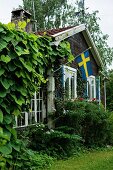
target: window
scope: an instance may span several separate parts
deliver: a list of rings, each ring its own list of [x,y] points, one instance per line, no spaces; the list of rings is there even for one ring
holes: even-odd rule
[[[15,117],[16,123],[16,127],[23,127],[28,125],[28,113],[26,112],[22,112],[20,116],[17,117],[19,118]]]
[[[96,98],[96,85],[95,76],[89,76],[87,79],[87,97],[88,95],[89,99],[93,100],[91,99]]]
[[[69,99],[73,99],[77,97],[77,93],[76,89],[77,85],[77,70],[73,68],[67,66],[63,66],[63,72],[64,78],[64,82],[63,86],[64,84],[65,93],[65,97]]]
[[[41,88],[40,87],[38,93],[35,92],[35,93],[32,99],[31,100],[31,105],[30,112],[23,112],[22,111],[21,116],[15,118],[16,122],[16,127],[24,127],[29,125],[34,124],[38,122],[40,122],[38,123],[42,122],[42,117],[43,101],[43,93]]]

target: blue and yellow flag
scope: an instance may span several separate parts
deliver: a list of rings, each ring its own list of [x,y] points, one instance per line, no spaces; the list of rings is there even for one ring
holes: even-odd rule
[[[90,59],[89,52],[88,50],[84,52],[76,58],[75,59],[75,60],[78,64],[82,74],[82,78],[84,79],[88,79],[86,78],[89,77],[89,76],[94,74],[93,73]]]

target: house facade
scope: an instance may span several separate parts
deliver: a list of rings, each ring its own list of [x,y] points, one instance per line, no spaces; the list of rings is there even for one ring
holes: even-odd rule
[[[46,32],[47,35],[51,37],[53,41],[51,45],[57,48],[58,45],[63,41],[67,41],[70,43],[71,51],[75,59],[72,63],[68,63],[66,56],[65,59],[58,59],[53,67],[47,69],[48,82],[47,83],[45,88],[45,86],[39,87],[39,91],[35,93],[32,99],[31,100],[31,107],[29,112],[22,112],[22,114],[20,118],[16,118],[16,127],[23,127],[40,122],[48,122],[48,126],[51,128],[52,124],[51,119],[48,119],[48,115],[54,112],[55,110],[55,98],[72,99],[83,98],[89,100],[97,100],[100,105],[101,97],[101,92],[100,88],[101,84],[101,75],[100,73],[103,67],[103,64],[101,58],[93,41],[89,32],[85,26],[86,25],[78,25],[80,26],[75,26],[71,27],[63,28],[48,30]],[[22,15],[28,16],[24,10],[19,10],[18,14],[24,16]],[[34,34],[40,35],[43,35],[43,32],[38,32]],[[13,23],[15,14],[14,16],[15,11],[13,11]],[[78,57],[81,57],[81,61],[78,62]],[[87,68],[87,64],[91,67]],[[84,74],[83,72],[83,68],[85,72]],[[85,79],[84,77],[83,73],[84,75],[85,73]],[[87,72],[90,71],[90,74]],[[17,15],[17,10],[16,13]],[[28,27],[27,28],[29,31]]]

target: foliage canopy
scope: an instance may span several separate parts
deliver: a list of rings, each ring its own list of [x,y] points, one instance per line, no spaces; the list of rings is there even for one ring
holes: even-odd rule
[[[35,13],[37,22],[37,26],[38,30],[44,29],[43,30],[54,28],[64,27],[69,26],[76,25],[84,23],[89,30],[94,41],[97,47],[103,62],[105,67],[108,65],[106,64],[110,64],[113,58],[113,48],[109,47],[108,43],[107,42],[109,36],[107,34],[103,34],[99,25],[99,21],[100,19],[98,16],[98,11],[94,11],[93,13],[86,12],[88,11],[83,8],[80,7],[78,10],[78,6],[73,1],[73,6],[69,4],[67,0],[55,0],[57,1],[51,0],[50,1],[44,0],[36,0],[34,1],[35,9]],[[23,0],[23,5],[25,9],[30,11],[32,15],[33,17],[34,15],[33,7],[32,3],[32,0]]]
[[[106,100],[107,104],[106,102],[107,108],[108,110],[113,111],[113,70],[112,70],[108,72],[108,79],[106,85]]]

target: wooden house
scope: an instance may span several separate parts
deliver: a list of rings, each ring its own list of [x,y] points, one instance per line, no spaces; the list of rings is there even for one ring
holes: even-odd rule
[[[52,46],[56,47],[58,46],[60,42],[64,41],[64,40],[69,42],[73,56],[75,57],[75,59],[70,65],[67,61],[66,58],[57,60],[55,66],[51,67],[53,68],[48,68],[47,73],[48,77],[48,81],[45,90],[41,87],[39,87],[39,92],[35,92],[34,96],[31,100],[31,110],[33,111],[29,112],[31,113],[25,112],[22,113],[22,117],[19,119],[16,118],[16,122],[17,126],[21,126],[22,127],[39,122],[43,122],[47,120],[48,114],[53,113],[55,110],[55,99],[58,98],[72,99],[73,100],[78,98],[82,98],[86,100],[97,100],[99,104],[101,100],[100,83],[101,83],[100,78],[100,72],[103,68],[103,64],[101,58],[95,45],[88,30],[85,26],[86,25],[80,25],[76,26],[49,30],[45,31],[48,36],[52,37],[53,43],[52,41]],[[82,55],[83,54],[88,51],[88,56],[86,56],[90,58],[92,73],[93,74],[87,75],[85,80],[83,79],[81,70],[80,69],[80,65],[76,60],[77,57]],[[83,67],[87,65],[86,61],[86,58],[81,58],[84,60],[81,66]],[[35,34],[41,35],[44,33],[42,32],[38,32]],[[13,23],[15,14],[14,16],[15,11],[13,11]],[[28,16],[25,11],[24,12],[25,16]],[[21,14],[23,17],[22,11],[19,11]],[[51,127],[51,122],[49,122],[49,126]]]

